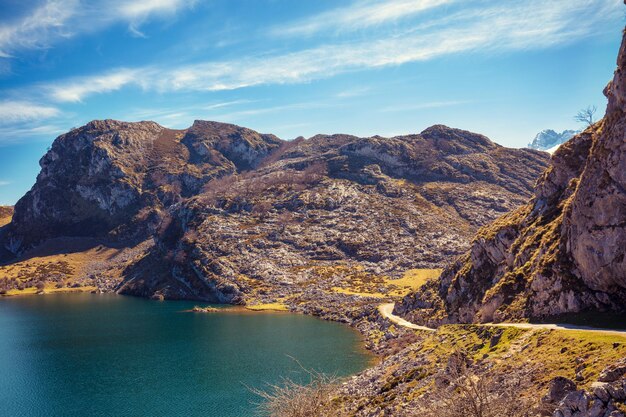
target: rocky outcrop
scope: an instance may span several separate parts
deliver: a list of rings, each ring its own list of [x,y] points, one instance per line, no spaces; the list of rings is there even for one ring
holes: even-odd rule
[[[417,135],[361,138],[345,135],[319,136],[287,143],[269,157],[255,170],[209,182],[202,193],[172,208],[169,225],[160,232],[153,259],[169,259],[171,264],[165,276],[143,274],[144,266],[134,268],[118,291],[145,296],[161,294],[167,298],[202,298],[217,302],[244,303],[251,299],[269,303],[279,298],[298,309],[298,303],[326,297],[316,292],[328,292],[346,282],[359,279],[371,282],[388,277],[400,277],[407,270],[415,268],[437,268],[466,249],[469,236],[481,225],[523,201],[546,162],[547,155],[538,151],[507,149],[494,143],[484,136],[443,126],[434,126]]]
[[[160,221],[160,212],[167,207],[199,192],[204,184],[211,179],[253,167],[282,143],[276,136],[259,134],[251,130],[232,125],[198,121],[189,129],[179,131],[167,129],[153,122],[130,123],[105,120],[91,122],[81,128],[75,129],[57,138],[48,152],[40,161],[41,171],[34,186],[15,206],[15,212],[9,231],[13,251],[20,251],[44,239],[61,236],[110,236],[125,238],[141,235],[146,236]]]
[[[123,293],[156,298],[191,298],[223,303],[245,303],[251,298],[270,303],[278,297],[293,300],[304,295],[307,300],[316,298],[302,291],[330,289],[361,274],[370,286],[414,268],[437,268],[466,249],[469,238],[480,226],[522,203],[528,197],[537,176],[548,165],[546,153],[505,148],[478,134],[438,125],[417,134],[387,138],[377,136],[364,138],[347,135],[320,135],[288,142],[238,126],[198,120],[187,130],[170,130],[151,122],[130,123],[107,120],[92,122],[57,138],[40,162],[42,169],[33,188],[16,204],[14,217],[3,239],[3,246],[18,254],[44,240],[64,236],[85,236],[135,244],[154,236],[157,245],[126,268],[116,290]]]
[[[566,394],[559,402],[553,414],[553,417],[570,417],[577,416],[600,417],[624,417],[626,397],[626,360],[622,360],[604,369],[599,377],[597,382],[594,382],[588,390],[582,389],[581,390],[571,389]]]
[[[443,272],[439,281],[430,283],[421,291],[406,298],[396,311],[415,321],[432,323],[496,321],[518,319],[524,317],[537,318],[584,311],[623,311],[626,303],[626,115],[625,86],[626,56],[626,41],[621,48],[614,78],[605,90],[608,102],[605,118],[560,147],[553,156],[551,165],[538,181],[533,198],[526,204],[479,231],[469,251]]]

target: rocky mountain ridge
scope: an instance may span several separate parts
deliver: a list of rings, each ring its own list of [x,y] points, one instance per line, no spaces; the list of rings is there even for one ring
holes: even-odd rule
[[[430,283],[420,291],[406,298],[396,311],[415,321],[433,324],[452,322],[481,322],[511,320],[526,318],[537,319],[563,314],[587,311],[604,312],[623,312],[626,304],[626,115],[626,83],[624,73],[626,69],[626,41],[622,42],[614,77],[604,91],[608,101],[605,117],[560,147],[553,156],[551,166],[541,177],[536,186],[533,198],[526,204],[479,231],[469,251],[443,272],[440,281]]]
[[[301,294],[306,282],[325,276],[323,287],[333,288],[361,273],[374,280],[400,276],[412,268],[437,268],[466,248],[468,238],[479,226],[516,206],[528,196],[537,175],[547,166],[547,156],[539,151],[506,149],[477,134],[436,125],[417,135],[360,138],[347,135],[320,135],[288,142],[233,125],[198,120],[187,130],[168,130],[153,122],[128,123],[109,120],[92,122],[59,137],[41,161],[42,170],[33,188],[16,205],[12,223],[5,227],[4,245],[16,254],[51,238],[86,236],[135,245],[143,240],[157,244],[141,245],[151,249],[119,274],[124,280],[107,282],[106,271],[93,274],[93,284],[104,289],[135,295],[242,303],[252,299],[271,302]],[[319,268],[331,268],[323,275]]]
[[[279,300],[295,308],[310,291],[336,288],[362,274],[372,281],[382,277],[401,277],[405,271],[418,268],[439,268],[451,256],[463,250],[468,234],[507,207],[512,207],[531,185],[545,158],[541,153],[506,149],[479,135],[435,125],[416,136],[358,138],[347,136],[319,136],[289,144],[254,171],[209,182],[203,193],[172,208],[170,222],[162,231],[152,254],[153,258],[172,260],[161,276],[142,273],[150,269],[140,264],[118,290],[124,293],[171,298],[202,297],[216,302],[247,303],[254,300],[270,303]]]
[[[135,234],[144,236],[158,224],[160,212],[171,205],[199,192],[204,184],[211,179],[252,167],[283,142],[272,135],[262,135],[248,129],[226,124],[197,121],[189,129],[177,131],[165,128],[153,122],[130,123],[105,120],[91,122],[56,139],[48,153],[40,161],[41,171],[33,188],[16,204],[14,217],[9,229],[12,251],[17,252],[48,238],[63,236],[127,236]]]

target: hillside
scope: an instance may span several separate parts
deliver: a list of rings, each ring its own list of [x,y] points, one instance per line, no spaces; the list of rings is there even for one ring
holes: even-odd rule
[[[440,268],[448,259],[465,250],[467,239],[478,226],[518,203],[534,181],[533,177],[546,161],[544,154],[525,150],[511,150],[498,146],[482,136],[442,126],[434,126],[417,135],[388,138],[359,138],[342,135],[318,136],[288,144],[254,171],[209,182],[203,193],[173,208],[165,228],[161,229],[151,256],[131,270],[119,290],[123,293],[170,298],[199,298],[228,303],[282,303],[295,310],[312,301],[317,305],[325,298],[356,294],[387,297],[386,279],[403,277],[405,271]],[[160,275],[154,272],[154,259],[166,259],[170,262]]]
[[[202,299],[230,303],[291,303],[291,308],[297,308],[296,296],[302,295],[302,288],[338,294],[388,291],[375,289],[385,280],[402,277],[409,270],[438,268],[467,248],[467,242],[477,228],[521,203],[528,196],[536,177],[547,165],[547,155],[538,151],[507,149],[478,134],[436,125],[417,135],[361,138],[347,135],[321,135],[289,142],[233,125],[197,121],[188,130],[172,131],[152,122],[129,123],[97,120],[59,137],[40,162],[42,169],[34,186],[16,205],[13,220],[6,228],[5,246],[22,258],[50,239],[91,238],[105,247],[128,253],[121,273],[107,273],[108,268],[98,268],[79,284],[150,297]],[[352,285],[358,275],[365,283]]]
[[[626,305],[626,140],[626,86],[626,42],[622,42],[614,78],[604,91],[608,101],[605,117],[560,147],[553,156],[551,165],[538,181],[532,200],[477,232],[469,251],[444,271],[439,281],[433,281],[407,299],[396,310],[415,321],[434,324],[452,322],[481,322],[545,318],[568,313],[591,312],[623,312]]]
[[[11,206],[0,206],[0,227],[2,227],[10,223],[13,215],[13,207]]]
[[[22,251],[48,238],[65,236],[112,237],[120,240],[147,236],[160,221],[161,210],[197,193],[208,180],[244,169],[248,169],[279,146],[282,141],[271,135],[261,135],[248,129],[231,125],[207,122],[197,122],[187,130],[176,131],[164,128],[153,122],[128,123],[107,120],[93,122],[60,136],[54,142],[50,150],[40,161],[41,171],[34,186],[15,206],[15,213],[9,231],[14,252]]]

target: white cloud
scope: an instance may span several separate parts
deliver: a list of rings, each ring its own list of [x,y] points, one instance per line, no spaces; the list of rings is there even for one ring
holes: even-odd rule
[[[0,124],[4,124],[34,120],[51,118],[59,115],[60,113],[59,109],[49,106],[45,106],[22,101],[0,101]]]
[[[0,180],[0,186],[4,186],[12,184],[10,183],[12,182],[2,180]]]
[[[457,0],[380,0],[378,1],[365,1],[355,2],[350,6],[331,10],[286,26],[276,27],[271,30],[272,34],[281,36],[290,35],[310,35],[328,30],[340,32],[360,29],[402,19],[406,19],[417,14],[433,8],[452,3]]]
[[[48,124],[43,125],[29,126],[22,126],[0,127],[0,146],[3,146],[21,142],[26,138],[44,138],[48,140],[52,137],[54,137],[66,132],[69,128],[66,126],[60,126]]]
[[[192,7],[197,0],[136,0],[132,1],[116,0],[95,0],[91,1],[69,0],[45,0],[45,2],[17,21],[0,23],[0,58],[11,58],[15,52],[24,49],[36,49],[47,48],[64,39],[70,38],[78,34],[97,31],[117,22],[127,22],[131,33],[136,35],[143,36],[139,29],[140,25],[153,16],[168,16],[176,13],[182,9]]]
[[[11,52],[16,49],[22,49],[44,48],[48,47],[53,39],[57,38],[70,36],[70,32],[66,24],[71,17],[75,14],[78,4],[78,0],[48,0],[19,21],[0,25],[0,57],[6,58],[11,57]]]
[[[101,75],[75,78],[68,82],[55,85],[44,86],[53,100],[60,102],[80,102],[84,97],[95,94],[111,92],[119,89],[129,84],[137,84],[142,82],[141,70],[120,69]]]
[[[150,15],[157,14],[161,15],[166,14],[172,14],[184,7],[188,7],[196,1],[180,0],[136,0],[134,1],[125,1],[120,3],[118,7],[119,15],[129,20],[145,18]]]
[[[504,6],[497,2],[488,3],[480,2],[483,7],[462,9],[441,19],[415,25],[399,33],[382,38],[324,45],[280,55],[249,57],[229,61],[201,63],[172,68],[154,66],[132,69],[122,69],[99,75],[72,79],[44,88],[55,101],[76,102],[92,94],[114,91],[132,85],[147,90],[163,92],[180,91],[212,91],[229,90],[265,84],[281,84],[305,82],[346,72],[383,67],[433,59],[445,55],[471,52],[490,53],[526,49],[536,49],[574,42],[605,30],[608,21],[620,18],[621,6],[619,0],[554,0],[547,2],[540,0],[530,0]]]
[[[140,25],[151,16],[157,16],[172,15],[176,13],[181,9],[190,7],[195,4],[195,0],[137,0],[133,1],[122,1],[118,6],[113,8],[118,10],[113,17],[121,18],[129,21],[129,31],[136,36],[142,37],[146,37],[144,33],[139,30]]]
[[[354,88],[341,91],[335,94],[335,97],[343,99],[350,98],[359,97],[364,95],[368,93],[371,89],[368,87],[357,87],[359,88]]]

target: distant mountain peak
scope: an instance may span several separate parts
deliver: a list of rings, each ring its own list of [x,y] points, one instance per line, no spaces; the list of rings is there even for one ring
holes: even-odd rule
[[[528,147],[533,149],[547,151],[552,149],[567,141],[580,132],[575,130],[565,130],[559,133],[551,129],[545,129],[538,133],[535,137],[532,142],[528,144]]]

